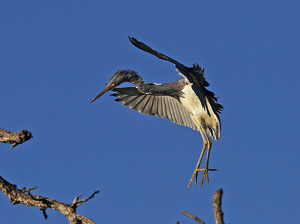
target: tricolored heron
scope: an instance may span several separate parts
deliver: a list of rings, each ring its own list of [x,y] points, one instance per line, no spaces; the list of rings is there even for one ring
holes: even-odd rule
[[[159,58],[170,62],[174,64],[182,78],[174,82],[162,84],[148,83],[144,82],[142,78],[134,70],[119,70],[110,77],[108,84],[105,89],[92,99],[91,103],[110,90],[116,92],[112,96],[118,97],[115,101],[121,101],[123,105],[127,106],[134,110],[138,111],[143,114],[154,115],[171,120],[172,122],[189,127],[200,132],[203,139],[203,147],[194,172],[188,186],[188,189],[195,176],[195,186],[197,182],[198,171],[204,171],[203,177],[200,186],[202,186],[206,176],[209,183],[208,171],[214,171],[217,169],[208,169],[209,159],[212,143],[210,137],[217,141],[220,137],[221,123],[219,115],[223,107],[218,103],[214,93],[206,89],[209,84],[204,77],[204,70],[196,63],[191,67],[187,67],[179,62],[161,53],[154,50],[145,44],[130,36],[129,39],[133,45],[142,50],[154,55]],[[207,154],[205,168],[200,170],[200,163],[207,148]],[[131,82],[135,87],[115,88],[125,82]]]

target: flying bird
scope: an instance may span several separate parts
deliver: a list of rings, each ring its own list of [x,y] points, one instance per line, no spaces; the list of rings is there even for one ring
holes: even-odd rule
[[[195,169],[188,185],[188,189],[195,177],[195,185],[197,185],[198,171],[204,171],[200,186],[202,186],[206,177],[209,183],[208,171],[214,171],[217,169],[209,169],[209,159],[212,143],[210,137],[215,140],[219,140],[221,129],[221,121],[219,115],[224,107],[218,103],[214,93],[206,89],[209,85],[204,76],[204,69],[195,63],[192,67],[187,67],[179,62],[159,52],[154,50],[145,44],[130,36],[129,39],[133,45],[142,50],[154,55],[159,58],[170,62],[174,64],[182,78],[174,82],[162,84],[149,83],[145,82],[134,70],[118,70],[111,76],[107,85],[104,90],[91,100],[91,103],[110,90],[115,92],[111,95],[117,97],[116,101],[120,101],[124,105],[130,107],[131,109],[147,115],[160,117],[168,119],[177,124],[186,126],[200,132],[203,140],[203,147]],[[200,169],[200,164],[207,148],[207,153],[205,168]],[[126,82],[132,83],[135,87],[116,88],[120,85]]]

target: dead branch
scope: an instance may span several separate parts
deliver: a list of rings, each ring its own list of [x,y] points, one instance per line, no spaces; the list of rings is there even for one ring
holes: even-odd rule
[[[78,201],[79,197],[80,197],[83,195],[81,194],[75,198],[73,202],[70,204],[69,204],[71,207],[76,209],[76,208],[84,202],[88,201],[89,200],[94,197],[94,195],[99,193],[99,191],[95,191],[91,196],[85,199],[81,200]]]
[[[14,132],[8,131],[5,130],[0,128],[0,142],[11,144],[12,144],[11,149],[12,149],[16,146],[23,143],[23,142],[27,141],[32,138],[33,138],[32,133],[27,131],[26,129],[22,130],[18,132]]]
[[[187,212],[183,211],[181,211],[181,213],[191,218],[197,222],[201,224],[205,224],[202,220],[195,216]]]
[[[220,188],[214,193],[213,198],[214,218],[215,217],[216,224],[224,224],[223,216],[224,214],[222,211],[221,206],[222,202],[222,198],[223,192],[222,188]],[[205,224],[202,220],[195,216],[187,212],[183,211],[181,213],[191,218],[197,222],[201,224]],[[179,221],[175,222],[178,223],[179,223]]]
[[[46,209],[52,209],[60,211],[63,215],[67,217],[72,224],[96,224],[93,220],[77,214],[76,209],[78,206],[94,197],[95,194],[99,193],[99,191],[95,191],[91,196],[87,198],[82,200],[77,201],[81,195],[77,196],[72,203],[68,204],[62,202],[37,195],[32,195],[30,192],[38,187],[28,188],[23,187],[22,190],[17,188],[17,186],[12,184],[8,182],[0,176],[0,190],[9,198],[13,205],[18,204],[24,204],[30,207],[35,206],[39,207],[42,211],[46,220],[47,218]]]
[[[47,218],[46,209],[52,209],[60,211],[64,215],[68,218],[71,224],[95,224],[95,222],[90,219],[83,216],[76,214],[76,208],[94,197],[100,191],[95,191],[91,196],[85,199],[79,200],[82,195],[81,194],[74,199],[72,203],[68,204],[62,202],[37,195],[32,195],[30,192],[38,187],[26,188],[22,186],[22,190],[18,189],[17,186],[12,184],[8,182],[0,176],[0,190],[9,198],[13,205],[18,204],[24,204],[30,207],[35,206],[39,207],[40,211],[41,209],[46,220]],[[18,132],[13,132],[4,130],[0,128],[0,142],[12,144],[11,149],[20,144],[33,138],[32,133],[27,131],[26,129]],[[214,216],[217,224],[224,224],[223,216],[224,214],[221,208],[223,191],[221,188],[215,192],[213,196],[213,200]],[[183,211],[181,213],[191,218],[197,222],[201,224],[205,224],[202,220],[195,216],[187,212]],[[175,224],[179,224],[178,220]]]
[[[223,213],[221,208],[222,200],[223,191],[221,187],[220,189],[219,189],[214,193],[213,197],[213,201],[214,215],[216,222],[216,224],[224,224],[224,220],[223,217],[224,213]]]

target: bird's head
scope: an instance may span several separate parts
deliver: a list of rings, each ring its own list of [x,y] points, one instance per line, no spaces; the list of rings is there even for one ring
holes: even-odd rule
[[[125,82],[133,82],[136,78],[134,77],[138,77],[137,73],[131,70],[121,70],[121,69],[117,71],[111,76],[107,85],[97,96],[93,98],[90,102],[91,103],[97,99],[105,93],[115,88]]]

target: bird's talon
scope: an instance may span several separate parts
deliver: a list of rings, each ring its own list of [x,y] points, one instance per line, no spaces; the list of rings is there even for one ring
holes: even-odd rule
[[[218,169],[208,169],[208,171],[218,171]]]
[[[200,171],[204,171],[202,179],[200,184],[200,188],[202,186],[205,180],[205,177],[207,177],[207,181],[209,184],[209,180],[208,171],[218,171],[218,169],[195,169],[194,173],[193,174],[191,179],[190,180],[190,181],[188,185],[188,189],[189,188],[194,178],[195,178],[195,186],[197,186],[197,180],[198,172]]]

